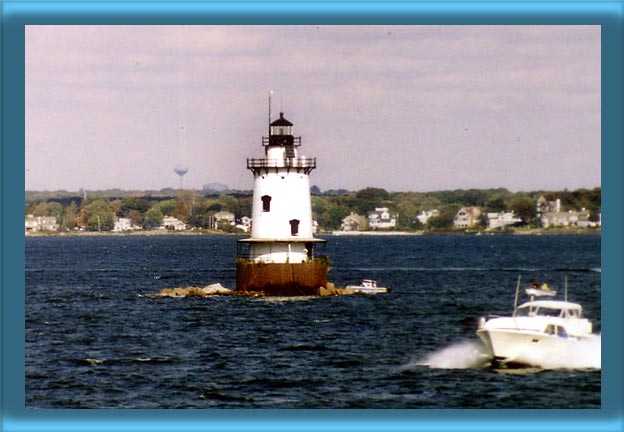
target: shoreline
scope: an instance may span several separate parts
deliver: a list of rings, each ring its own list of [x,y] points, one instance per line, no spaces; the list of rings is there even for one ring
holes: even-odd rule
[[[335,232],[321,233],[325,235],[341,237],[342,236],[420,236],[443,235],[449,235],[464,236],[468,235],[477,236],[497,236],[501,235],[524,236],[559,235],[601,235],[601,229],[566,228],[556,228],[554,229],[539,229],[519,230],[497,231],[480,230],[476,231],[424,231],[406,232],[402,231],[392,232],[373,232],[369,231],[349,232]]]
[[[482,236],[512,235],[516,236],[567,235],[601,235],[601,229],[591,228],[542,228],[496,231],[482,230],[455,231],[451,230],[445,231],[335,231],[319,233],[315,236],[343,237],[352,236],[368,236],[372,237],[395,236],[419,236],[442,235],[454,235],[463,236],[467,235]],[[93,232],[89,231],[77,232],[73,231],[69,232],[42,231],[25,233],[25,237],[79,237],[83,236],[92,237],[101,236],[105,237],[160,236],[249,236],[249,233],[230,233],[213,230],[192,230],[178,231],[156,230],[140,230],[128,232]]]

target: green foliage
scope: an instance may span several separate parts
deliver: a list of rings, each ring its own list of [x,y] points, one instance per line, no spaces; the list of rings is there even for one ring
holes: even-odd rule
[[[506,212],[508,207],[507,204],[503,198],[499,196],[500,197],[493,197],[488,200],[485,205],[484,213],[490,212],[495,213]]]
[[[222,210],[222,204],[217,201],[211,203],[207,210],[211,212],[218,212]]]
[[[168,199],[170,200],[161,201],[154,204],[153,204],[152,208],[156,209],[160,211],[162,215],[172,215],[176,207],[177,203],[175,199]]]
[[[386,203],[390,198],[390,194],[385,189],[368,187],[359,191],[355,195],[355,199],[353,200],[352,205],[358,213],[365,216],[368,211],[372,211],[377,207],[384,207]]]
[[[398,214],[398,230],[415,230],[423,228],[415,217],[421,212],[436,209],[441,212],[439,217],[431,219],[425,229],[443,230],[452,229],[454,216],[461,206],[480,206],[483,214],[481,225],[487,212],[513,211],[528,226],[540,226],[540,221],[536,213],[536,201],[542,194],[549,202],[560,198],[563,211],[587,209],[590,213],[590,220],[597,221],[601,210],[601,188],[557,191],[511,192],[505,189],[476,189],[426,192],[404,192],[392,193],[380,188],[368,187],[356,192],[341,190],[339,194],[331,190],[321,194],[319,189],[311,198],[313,217],[319,224],[321,230],[329,231],[339,229],[343,218],[354,212],[364,217],[376,207],[388,207],[391,213]],[[96,194],[89,192],[87,199],[83,201],[83,191],[73,195],[67,191],[47,192],[26,192],[25,213],[37,216],[55,216],[62,230],[69,230],[81,225],[90,230],[110,230],[114,227],[113,216],[129,217],[134,224],[149,227],[160,226],[165,215],[172,215],[194,227],[208,228],[211,216],[218,211],[229,211],[235,214],[236,220],[251,215],[252,201],[251,193],[225,194],[207,197],[195,191],[132,192],[113,190]]]
[[[394,208],[398,214],[398,230],[413,230],[420,227],[420,223],[416,217],[419,214],[417,205],[412,201],[408,199],[395,201]]]
[[[522,197],[514,199],[511,204],[510,208],[526,225],[536,218],[537,214],[536,205],[536,201],[531,199],[527,197]]]
[[[83,226],[90,231],[111,231],[114,227],[114,216],[110,204],[106,198],[97,198],[89,200],[87,204],[81,209],[80,219]]]
[[[60,221],[60,228],[63,230],[71,230],[75,228],[78,223],[78,218],[80,213],[80,209],[73,200],[64,210],[63,213],[62,221]]]
[[[430,219],[427,224],[427,227],[435,230],[444,229],[448,229],[453,228],[454,218],[458,211],[459,211],[459,207],[448,205],[439,209],[440,213],[439,215]]]
[[[162,212],[156,207],[151,207],[145,214],[143,225],[144,229],[153,229],[157,227],[162,224],[164,216]]]
[[[131,211],[137,211],[141,213],[145,213],[151,207],[151,203],[146,199],[142,198],[131,197],[127,197],[121,200],[120,213],[122,217],[131,217]]]
[[[175,208],[173,212],[173,217],[181,221],[187,222],[191,213],[191,210],[184,201],[178,201]]]

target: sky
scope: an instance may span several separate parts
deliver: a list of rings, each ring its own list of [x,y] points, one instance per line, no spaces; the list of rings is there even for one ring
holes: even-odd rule
[[[174,166],[187,164],[184,187],[200,189],[206,184],[220,182],[234,189],[252,190],[254,177],[246,168],[246,158],[264,156],[261,137],[267,134],[269,92],[273,119],[282,111],[303,141],[298,154],[318,160],[309,182],[322,190],[379,187],[392,192],[503,187],[513,191],[557,190],[600,187],[601,183],[601,113],[600,26],[83,26],[26,26],[25,98],[26,104],[25,182],[27,190],[157,190],[180,186]]]

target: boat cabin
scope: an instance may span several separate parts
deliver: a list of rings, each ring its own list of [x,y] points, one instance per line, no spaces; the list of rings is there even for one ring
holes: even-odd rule
[[[534,301],[532,302],[525,303],[518,307],[514,313],[514,317],[519,317],[526,316],[530,317],[539,316],[549,317],[570,318],[581,318],[582,314],[582,308],[580,305],[573,303],[557,301]]]

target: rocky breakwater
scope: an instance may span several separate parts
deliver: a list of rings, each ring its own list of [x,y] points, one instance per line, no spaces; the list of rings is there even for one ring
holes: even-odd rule
[[[192,286],[187,287],[165,288],[158,293],[144,294],[138,295],[141,297],[170,297],[174,298],[195,297],[224,296],[240,296],[255,297],[266,296],[265,292],[257,291],[238,291],[223,287],[220,283],[215,283],[204,287]],[[317,293],[318,297],[356,294],[351,288],[336,288],[333,283],[327,283],[327,287],[319,287]]]

